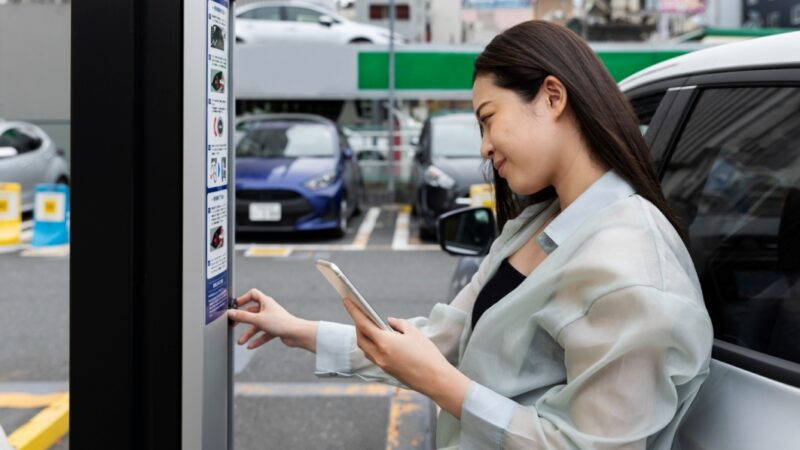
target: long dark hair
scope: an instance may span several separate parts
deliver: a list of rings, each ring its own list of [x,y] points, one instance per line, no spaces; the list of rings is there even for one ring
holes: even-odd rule
[[[527,102],[535,98],[543,81],[550,74],[562,82],[568,91],[567,101],[575,115],[582,137],[591,150],[594,158],[615,171],[632,185],[636,192],[656,206],[683,237],[682,227],[670,210],[664,197],[649,150],[638,127],[638,120],[629,102],[597,56],[581,38],[567,28],[548,22],[532,20],[517,25],[496,36],[475,60],[473,82],[478,76],[491,75],[498,87],[511,90]],[[494,182],[498,222],[501,229],[507,221],[517,216],[526,205],[554,198],[556,194],[552,186],[528,197],[515,196],[506,182],[492,167],[490,180]]]

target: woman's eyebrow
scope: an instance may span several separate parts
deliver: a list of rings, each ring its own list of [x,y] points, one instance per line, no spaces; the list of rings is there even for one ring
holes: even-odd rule
[[[481,103],[476,110],[475,114],[479,121],[480,121],[480,112],[483,107],[484,106],[491,102],[491,100],[488,100]]]

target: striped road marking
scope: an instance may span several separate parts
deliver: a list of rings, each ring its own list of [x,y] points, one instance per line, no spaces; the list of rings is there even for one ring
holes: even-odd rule
[[[440,246],[432,244],[423,244],[415,237],[411,238],[409,233],[411,205],[401,205],[398,209],[392,245],[378,245],[368,246],[369,239],[375,227],[381,212],[381,208],[377,207],[370,208],[360,226],[352,243],[346,244],[236,244],[234,248],[238,251],[243,251],[245,257],[285,257],[297,252],[364,251],[384,251],[391,250],[414,251],[440,251]],[[395,208],[389,206],[383,209],[390,210]]]
[[[366,248],[370,237],[375,227],[377,219],[380,214],[380,207],[371,207],[367,213],[365,219],[362,221],[352,245],[362,249]]]
[[[409,231],[411,207],[410,205],[402,205],[398,212],[395,224],[395,228],[392,245],[392,250],[408,250],[409,248],[408,242],[410,233]]]
[[[69,426],[69,393],[61,393],[54,399],[47,394],[40,396],[42,401],[47,397],[50,402],[46,403],[47,407],[41,411],[11,434],[8,438],[8,442],[15,450],[37,450],[49,448],[68,432]],[[31,401],[32,397],[26,399],[24,393],[9,394],[11,393],[0,394],[8,399],[13,395],[18,396],[15,400],[17,405],[25,405],[24,400]]]
[[[239,382],[234,384],[234,394],[239,397],[314,398],[349,397],[375,397],[386,398],[389,402],[389,417],[386,433],[386,450],[400,450],[433,447],[434,409],[428,398],[416,392],[379,383],[273,383]],[[0,383],[0,408],[24,408],[47,407],[9,436],[9,442],[17,450],[47,449],[69,431],[69,393],[55,390],[65,388],[67,383]]]
[[[386,450],[401,450],[433,447],[434,409],[429,399],[417,392],[377,383],[235,383],[234,396],[251,397],[381,397],[389,399],[389,417],[386,433]]]
[[[287,257],[293,252],[293,248],[279,247],[249,247],[245,252],[245,257]]]

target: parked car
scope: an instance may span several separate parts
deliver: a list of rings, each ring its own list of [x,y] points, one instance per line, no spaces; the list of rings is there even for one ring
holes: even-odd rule
[[[0,182],[13,182],[21,184],[22,194],[22,212],[31,212],[34,207],[34,193],[35,185],[41,183],[54,183],[69,184],[69,167],[63,151],[57,148],[54,142],[41,128],[29,123],[17,121],[6,121],[0,120]]]
[[[363,210],[364,193],[362,176],[347,139],[336,124],[319,116],[300,114],[277,114],[241,119],[236,127],[244,130],[236,146],[236,231],[286,231],[333,230],[340,236],[346,233],[349,218]]]
[[[420,229],[420,237],[436,239],[436,220],[440,214],[469,204],[470,185],[486,183],[486,179],[482,170],[482,160],[479,153],[481,140],[480,131],[475,116],[471,113],[454,113],[430,118],[424,124],[419,138],[418,147],[413,159],[410,185],[411,185],[413,212],[419,216]]]
[[[242,43],[248,43],[270,41],[297,42],[316,42],[388,44],[390,37],[390,31],[384,28],[352,21],[330,10],[316,4],[293,0],[249,3],[236,9],[236,41]],[[394,42],[399,45],[406,41],[402,35],[394,33]]]
[[[688,248],[692,256],[716,335],[710,374],[678,431],[676,446],[683,449],[775,449],[797,449],[800,444],[800,316],[800,118],[800,31],[702,50],[661,63],[629,77],[619,84],[637,113],[654,158],[667,200],[686,228]],[[444,214],[438,223],[441,245],[449,253],[462,256],[451,283],[451,298],[471,279],[494,236],[494,222],[486,224],[492,210],[474,208]]]

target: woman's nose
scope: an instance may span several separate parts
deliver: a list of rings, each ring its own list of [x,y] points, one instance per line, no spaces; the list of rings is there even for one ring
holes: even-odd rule
[[[487,159],[491,159],[493,155],[494,151],[493,147],[487,138],[485,136],[482,138],[480,152],[482,158]]]

